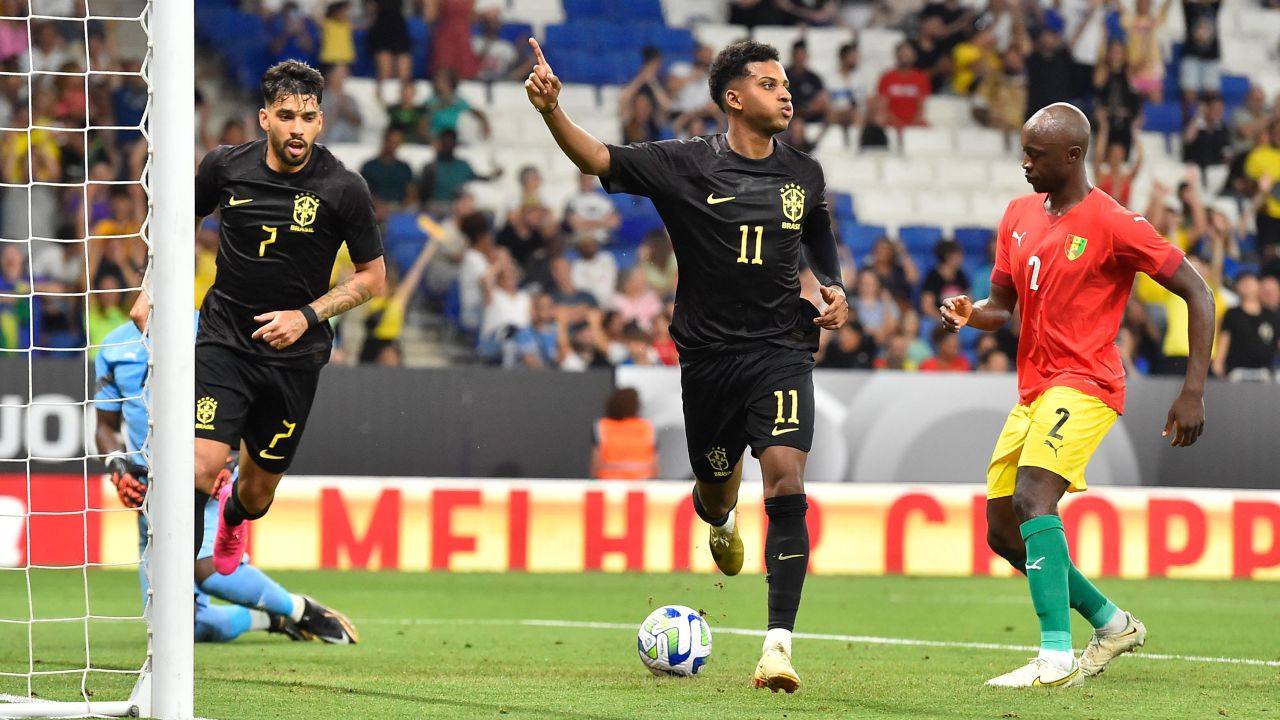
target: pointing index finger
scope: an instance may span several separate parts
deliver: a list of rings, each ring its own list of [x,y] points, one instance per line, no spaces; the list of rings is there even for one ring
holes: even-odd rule
[[[550,66],[546,59],[538,42],[535,38],[530,38],[529,42],[533,49],[537,60],[537,63],[546,67],[550,70]]]

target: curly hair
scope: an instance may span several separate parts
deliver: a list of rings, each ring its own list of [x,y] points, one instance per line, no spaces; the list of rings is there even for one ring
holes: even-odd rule
[[[325,83],[323,75],[306,63],[298,60],[286,60],[271,67],[263,74],[260,87],[264,106],[269,108],[282,98],[287,96],[314,97],[318,105],[321,103]]]
[[[772,60],[780,61],[779,53],[775,46],[750,40],[742,40],[729,45],[720,51],[713,61],[709,70],[708,83],[711,97],[721,110],[727,112],[724,96],[729,84],[748,75],[747,67],[748,63]]]

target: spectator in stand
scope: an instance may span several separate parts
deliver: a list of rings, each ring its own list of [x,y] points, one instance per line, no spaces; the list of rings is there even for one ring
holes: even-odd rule
[[[1271,109],[1267,106],[1265,93],[1262,88],[1252,84],[1245,97],[1244,103],[1234,109],[1230,118],[1231,146],[1233,155],[1243,157],[1259,143],[1259,138],[1263,136],[1271,117]]]
[[[621,226],[621,218],[613,203],[603,192],[597,178],[593,175],[581,174],[579,178],[579,192],[568,201],[565,212],[565,227],[573,236],[592,235],[601,243],[607,242],[611,234]]]
[[[920,296],[920,310],[924,317],[935,317],[941,298],[956,295],[967,294],[970,283],[969,277],[962,268],[964,257],[963,249],[956,241],[943,239],[935,247],[934,252],[937,263],[927,274],[923,284]]]
[[[920,313],[913,309],[908,309],[902,313],[902,317],[899,326],[899,333],[908,339],[908,345],[906,354],[913,367],[918,367],[921,362],[933,356],[933,349],[929,342],[923,337]]]
[[[324,105],[325,109],[324,138],[327,144],[349,143],[358,142],[363,121],[359,106],[353,97],[345,91],[346,81],[349,76],[349,66],[345,64],[335,64],[325,75]]]
[[[874,367],[879,370],[915,371],[917,367],[916,363],[907,358],[907,354],[911,339],[902,333],[895,333],[884,347],[882,355],[875,360]]]
[[[960,351],[958,334],[947,331],[942,325],[936,325],[930,334],[931,343],[934,349],[934,355],[921,363],[918,369],[922,372],[972,372],[972,367],[969,361]]]
[[[673,117],[673,125],[687,125],[690,121],[689,115],[715,118],[718,112],[713,101],[708,97],[707,84],[710,64],[714,56],[713,48],[705,44],[699,44],[696,49],[692,63],[682,62],[674,63],[668,71],[666,87],[667,94],[671,101],[670,110]]]
[[[989,26],[981,29],[970,39],[962,41],[955,46],[952,52],[953,68],[952,88],[956,95],[964,96],[973,94],[987,76],[1001,73],[1001,61],[997,50],[995,29]]]
[[[830,26],[837,21],[839,14],[839,7],[835,0],[774,0],[776,9],[781,13],[783,24],[792,24],[805,26],[818,27]]]
[[[790,84],[789,88],[796,117],[807,122],[820,122],[826,119],[829,107],[829,99],[821,77],[808,66],[808,46],[804,40],[798,40],[792,46],[791,65],[785,69]]]
[[[1024,116],[1027,103],[1027,77],[1024,51],[1014,44],[1004,52],[999,71],[988,73],[982,80],[973,97],[973,103],[975,119],[984,126],[1001,131],[1004,135],[1006,146],[1014,145],[1014,135],[1018,134],[1025,120]]]
[[[500,36],[502,25],[500,10],[496,8],[488,8],[479,14],[480,33],[472,38],[472,50],[478,62],[477,79],[487,82],[491,82],[512,79],[512,75],[517,69],[524,70],[516,67],[521,57],[514,44]]]
[[[591,477],[596,480],[641,480],[659,477],[659,469],[655,428],[649,420],[640,416],[640,395],[634,388],[618,388],[607,399],[604,417],[597,421],[593,429],[593,449],[591,459]]]
[[[113,275],[123,287],[139,287],[146,267],[146,246],[140,235],[142,220],[142,210],[127,186],[114,186],[109,194],[111,213],[109,217],[96,223],[92,229],[88,252],[90,267],[89,277],[92,287],[97,287],[105,275]]]
[[[839,50],[837,76],[830,92],[830,107],[828,123],[838,125],[843,128],[847,145],[849,128],[862,124],[868,100],[874,92],[875,79],[871,77],[867,69],[860,64],[860,52],[857,40],[844,44]]]
[[[846,369],[873,369],[878,352],[878,348],[874,339],[865,332],[861,323],[855,319],[851,319],[841,328],[833,333],[825,331],[822,335],[823,345],[817,356],[817,366],[825,368]]]
[[[1096,67],[1105,59],[1107,39],[1106,17],[1117,4],[1116,0],[1062,0],[1057,6],[1065,24],[1065,32],[1069,40],[1068,44],[1075,66],[1072,77],[1072,97],[1087,97],[1095,84]]]
[[[0,21],[0,62],[21,61],[24,65],[30,60],[27,52],[28,46],[28,30],[26,21],[16,20],[10,20]],[[0,14],[6,17],[15,18],[24,17],[27,13],[27,3],[22,0],[5,0],[0,5]],[[23,72],[29,68],[15,65],[12,72]]]
[[[859,150],[868,151],[886,150],[889,146],[888,130],[894,127],[894,119],[889,110],[888,101],[883,97],[878,95],[870,98],[867,104],[867,112],[863,120],[862,130],[859,139]]]
[[[1249,270],[1237,275],[1234,285],[1240,302],[1238,306],[1228,310],[1222,319],[1212,368],[1215,375],[1237,381],[1252,381],[1271,382],[1277,356],[1280,352],[1280,313],[1263,306],[1260,297],[1260,286],[1258,276]]]
[[[219,225],[217,219],[211,216],[205,218],[196,232],[195,241],[195,299],[194,308],[199,309],[202,305],[204,299],[216,278],[218,245],[220,240]]]
[[[499,250],[495,243],[491,226],[485,216],[478,212],[474,212],[460,220],[459,225],[469,244],[462,261],[458,279],[460,310],[459,324],[464,331],[476,334],[480,329],[484,314],[485,301],[483,282],[497,258]]]
[[[140,74],[141,64],[136,60],[131,60],[123,63],[123,69],[127,73],[112,95],[112,103],[116,125],[122,127],[141,126],[144,113],[150,101],[151,95],[146,79]],[[141,132],[133,130],[116,130],[116,138],[121,147],[122,154],[128,154],[128,146],[141,139]]]
[[[396,129],[401,132],[404,141],[415,144],[424,144],[429,142],[428,112],[425,104],[416,104],[416,91],[412,82],[402,84],[398,103],[386,107],[388,119],[387,127]]]
[[[1280,245],[1280,179],[1280,118],[1275,118],[1268,124],[1265,143],[1258,146],[1249,153],[1245,161],[1245,175],[1256,184],[1256,191],[1253,195],[1256,214],[1257,238],[1259,253],[1265,255],[1270,246]]]
[[[1183,161],[1199,166],[1202,173],[1206,167],[1223,165],[1228,162],[1230,146],[1230,131],[1225,121],[1225,105],[1221,95],[1212,95],[1197,105],[1194,116],[1186,126],[1183,138]]]
[[[456,156],[457,136],[456,131],[444,130],[436,136],[434,143],[436,155],[433,161],[424,166],[419,181],[419,196],[429,213],[439,216],[444,214],[456,193],[467,183],[475,180],[488,181],[496,179],[502,175],[502,168],[497,166],[491,174],[481,175],[465,160]]]
[[[526,270],[535,256],[546,250],[555,233],[555,221],[547,206],[535,203],[527,203],[508,211],[506,223],[497,236],[498,245],[506,249],[519,268]]]
[[[572,285],[576,289],[590,293],[599,307],[609,307],[616,292],[618,273],[616,261],[612,254],[602,250],[597,234],[593,233],[576,234],[574,240],[578,257],[572,261],[571,270]]]
[[[430,70],[434,75],[442,70],[450,70],[458,77],[469,80],[475,78],[480,67],[471,43],[471,30],[475,17],[475,0],[425,0],[425,17],[432,29],[431,44],[432,55]]]
[[[376,364],[386,366],[399,366],[403,364],[403,352],[400,342],[405,323],[406,312],[411,301],[420,287],[426,269],[440,248],[435,241],[427,241],[408,270],[397,280],[391,279],[385,284],[383,294],[370,300],[364,307],[364,319],[365,335],[359,356],[359,364]]]
[[[958,0],[941,0],[927,3],[921,11],[920,16],[921,22],[936,20],[940,21],[939,28],[933,33],[947,54],[966,37],[973,29],[976,18],[974,10],[964,5]]]
[[[267,34],[271,39],[268,49],[275,62],[291,59],[297,59],[311,63],[317,63],[317,51],[319,47],[319,31],[312,20],[303,13],[296,2],[289,0],[282,5],[279,12],[267,21]]]
[[[1109,117],[1105,109],[1099,108],[1097,112],[1099,128],[1097,142],[1092,157],[1093,172],[1095,185],[1125,207],[1130,207],[1132,187],[1134,181],[1142,167],[1144,156],[1144,146],[1135,131],[1130,131],[1134,161],[1131,167],[1126,165],[1127,149],[1123,143],[1111,139]]]
[[[1163,375],[1174,375],[1185,374],[1189,353],[1187,338],[1188,312],[1185,300],[1172,293],[1168,293],[1165,302],[1166,325],[1162,349],[1164,359],[1157,371]],[[1204,280],[1213,294],[1215,309],[1215,320],[1219,327],[1227,309],[1222,293],[1224,256],[1227,239],[1215,230],[1210,241],[1211,260],[1207,262],[1197,254],[1189,253],[1186,258]],[[1175,334],[1179,332],[1183,333],[1180,340]],[[1218,348],[1215,338],[1215,353]]]
[[[638,265],[644,272],[649,286],[661,297],[667,297],[675,291],[678,274],[677,263],[669,236],[664,228],[658,228],[647,232],[638,251]]]
[[[441,223],[439,235],[430,241],[439,248],[435,258],[427,267],[425,285],[428,295],[432,298],[442,298],[459,276],[462,263],[469,245],[468,239],[461,229],[462,220],[475,212],[474,196],[464,188],[455,194],[447,218]]]
[[[383,133],[382,145],[377,156],[367,161],[362,165],[360,173],[367,184],[373,197],[390,205],[392,211],[397,211],[407,205],[417,204],[417,192],[413,182],[413,171],[409,164],[397,156],[403,140],[403,132],[396,127],[388,126]]]
[[[572,261],[562,254],[552,258],[549,263],[552,282],[550,292],[557,306],[557,312],[563,313],[563,325],[567,327],[586,322],[589,314],[600,309],[596,299],[590,292],[576,288],[573,283],[572,270]]]
[[[913,290],[920,281],[919,272],[910,254],[901,242],[885,236],[878,239],[874,245],[870,256],[866,262],[866,269],[874,272],[878,277],[880,284],[901,307],[908,306]]]
[[[500,251],[497,258],[482,281],[485,308],[479,336],[478,353],[482,359],[508,367],[514,366],[519,361],[516,337],[521,330],[530,326],[532,299],[527,291],[520,289],[520,272],[508,254]]]
[[[33,40],[30,52],[30,70],[36,72],[55,72],[72,57],[66,42],[58,32],[57,27],[58,22],[46,20],[31,20],[30,25],[30,32]]]
[[[1151,12],[1153,0],[1136,0],[1133,12],[1122,11],[1121,27],[1125,30],[1128,62],[1131,69],[1131,80],[1135,90],[1150,102],[1159,103],[1163,101],[1163,88],[1165,76],[1165,67],[1160,48],[1159,31],[1166,19],[1173,0],[1162,0],[1160,10],[1154,16]]]
[[[999,349],[992,349],[980,355],[977,371],[984,373],[1006,373],[1010,371],[1011,365],[1009,356]]]
[[[877,272],[871,268],[864,268],[858,273],[856,294],[849,301],[850,307],[855,313],[865,331],[878,345],[884,344],[896,330],[901,313],[889,292],[882,287]]]
[[[648,283],[644,268],[635,266],[627,274],[620,293],[614,295],[609,307],[626,323],[634,323],[643,331],[647,333],[652,329],[654,320],[664,310],[664,305],[658,294]]]
[[[561,370],[572,372],[579,372],[591,369],[608,369],[612,367],[607,354],[608,341],[605,335],[601,312],[593,310],[587,314],[586,321],[572,325],[560,322]]]
[[[948,88],[953,67],[952,63],[951,48],[943,40],[946,26],[942,18],[936,15],[921,18],[916,38],[910,42],[915,54],[915,67],[923,72],[929,79],[931,92],[941,92]]]
[[[878,84],[878,94],[886,99],[892,126],[897,129],[907,126],[924,125],[923,114],[924,101],[933,91],[929,75],[916,67],[916,51],[910,43],[900,42],[896,49],[896,66],[883,74]]]
[[[340,0],[326,5],[321,26],[321,36],[319,56],[320,68],[326,80],[326,96],[330,96],[332,85],[332,73],[341,68],[349,73],[350,66],[356,59],[354,28],[351,18],[351,4],[349,0]],[[331,129],[326,126],[326,135],[331,135]],[[326,112],[330,108],[326,103]]]
[[[678,350],[670,333],[670,325],[672,314],[672,305],[668,304],[663,313],[655,319],[652,345],[662,365],[670,367],[678,365],[679,361]]]
[[[660,51],[650,45],[642,49],[642,67],[635,77],[623,88],[619,96],[619,114],[622,124],[623,144],[659,140],[670,133],[664,129],[665,120],[670,114],[671,101],[661,81],[662,57]]]
[[[773,25],[782,24],[782,13],[777,9],[775,0],[730,0],[728,23],[745,26],[749,29],[761,25]]]
[[[1095,121],[1101,123],[1104,113],[1109,132],[1109,142],[1122,144],[1127,156],[1136,129],[1139,125],[1142,106],[1142,99],[1130,82],[1125,46],[1121,40],[1113,40],[1107,43],[1104,61],[1098,64],[1094,70],[1093,81],[1096,102]]]
[[[556,305],[552,297],[546,293],[539,293],[533,297],[530,326],[520,329],[514,336],[516,351],[520,364],[529,368],[542,369],[557,368],[560,363],[559,328]]]
[[[1074,95],[1071,78],[1075,67],[1070,50],[1064,46],[1062,36],[1056,28],[1046,26],[1039,31],[1034,51],[1026,58],[1027,102],[1024,114],[1024,120],[1047,105],[1070,100]]]
[[[462,114],[469,114],[478,122],[483,138],[489,138],[491,134],[490,124],[486,114],[472,105],[457,93],[458,85],[458,75],[451,69],[446,68],[435,71],[432,78],[433,96],[424,106],[428,115],[430,137],[434,138],[443,132],[451,130],[456,133]]]
[[[31,288],[25,253],[21,244],[14,242],[4,242],[0,251],[0,348],[9,349],[22,349],[29,346],[27,335],[30,328],[30,297]]]
[[[412,48],[404,12],[404,0],[366,0],[365,7],[366,14],[371,12],[373,19],[368,31],[368,50],[374,58],[376,67],[376,93],[380,102],[384,102],[383,83],[394,75],[400,80],[403,94],[405,86],[412,87]]]
[[[1183,96],[1183,103],[1188,112],[1198,98],[1207,93],[1221,93],[1220,46],[1218,24],[1218,15],[1222,0],[1182,0],[1185,30],[1179,78],[1179,83]]]

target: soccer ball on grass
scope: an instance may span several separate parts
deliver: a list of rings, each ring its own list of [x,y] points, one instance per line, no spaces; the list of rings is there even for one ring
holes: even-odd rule
[[[654,675],[664,676],[691,677],[697,675],[711,654],[712,646],[711,631],[705,619],[696,611],[688,607],[679,605],[667,605],[654,610],[639,627],[637,646],[640,659]]]

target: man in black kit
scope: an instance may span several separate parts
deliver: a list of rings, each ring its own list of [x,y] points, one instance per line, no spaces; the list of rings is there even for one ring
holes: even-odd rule
[[[557,102],[561,86],[535,40],[530,40],[538,62],[525,84],[530,101],[541,114],[558,145],[583,173],[600,176],[607,191],[646,195],[653,200],[672,238],[680,273],[671,333],[680,352],[687,444],[695,478],[693,501],[697,514],[711,525],[709,547],[718,567],[726,575],[737,575],[743,564],[743,547],[734,518],[745,446],[761,463],[768,528],[766,546],[769,627],[754,678],[755,686],[794,693],[800,681],[791,664],[791,637],[810,554],[803,477],[815,417],[812,372],[820,328],[839,329],[848,314],[820,165],[810,157],[773,138],[786,129],[794,113],[786,75],[774,47],[746,40],[724,48],[708,71],[711,97],[729,117],[728,133],[681,140],[608,147],[574,124]],[[799,271],[802,246],[827,306],[821,313],[800,295]]]
[[[222,210],[217,277],[203,304],[195,356],[195,512],[197,549],[203,532],[203,507],[233,443],[240,442],[240,479],[220,495],[219,527],[214,546],[214,565],[219,574],[233,573],[243,555],[248,522],[265,515],[302,436],[323,365],[328,361],[333,335],[327,320],[381,294],[385,278],[382,244],[368,187],[358,174],[347,169],[325,147],[313,144],[324,126],[320,107],[324,83],[322,75],[304,63],[290,60],[269,68],[260,82],[264,104],[258,119],[268,138],[240,145],[220,147],[206,154],[197,173],[195,210],[198,217]],[[337,251],[345,241],[357,272],[330,290],[330,278]]]

